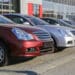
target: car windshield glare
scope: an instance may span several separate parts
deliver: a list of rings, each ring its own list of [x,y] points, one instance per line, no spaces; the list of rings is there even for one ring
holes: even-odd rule
[[[71,25],[75,25],[75,22],[71,21],[69,21],[63,20],[66,22]]]
[[[66,26],[68,24],[62,20],[58,20],[58,23],[62,26]]]
[[[39,18],[35,17],[29,17],[28,19],[32,21],[35,25],[48,25],[50,24],[46,22]]]
[[[13,22],[9,19],[5,17],[0,15],[0,23],[3,24],[13,24],[15,22]]]
[[[59,22],[61,26],[72,27],[72,25],[63,20],[58,20],[58,22]]]

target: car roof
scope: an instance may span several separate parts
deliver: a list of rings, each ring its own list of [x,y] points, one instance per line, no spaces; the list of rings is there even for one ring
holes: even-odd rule
[[[10,13],[8,14],[4,14],[2,15],[7,15],[11,16],[9,15],[18,16],[24,17],[28,18],[33,17],[35,16],[24,15],[26,14],[14,13]]]

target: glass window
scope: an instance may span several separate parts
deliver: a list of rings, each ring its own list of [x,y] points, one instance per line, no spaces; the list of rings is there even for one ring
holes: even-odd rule
[[[34,17],[30,17],[28,18],[33,24],[38,25],[48,25],[50,24],[46,22],[39,18]]]
[[[0,5],[0,9],[2,9],[2,5]]]
[[[66,22],[63,20],[58,20],[58,21],[61,26],[65,26],[70,27],[72,25],[70,25]]]
[[[9,0],[3,0],[3,2],[9,2]]]
[[[9,6],[7,5],[3,5],[3,9],[9,9]]]
[[[9,18],[16,23],[22,24],[26,21],[26,22],[28,21],[24,19],[18,16],[14,16],[10,15],[12,16],[7,18]]]
[[[69,21],[63,20],[66,22],[71,25],[75,25],[75,22],[71,21]]]
[[[0,0],[0,9],[2,9],[0,12],[1,14],[6,13],[12,12],[11,13],[15,12],[14,6],[12,1],[14,0]],[[2,10],[5,9],[7,10]]]
[[[42,19],[51,24],[57,24],[59,23],[55,20],[51,19]]]
[[[66,26],[67,24],[62,20],[58,20],[58,23],[62,26]]]
[[[39,12],[39,5],[37,4],[33,4],[33,11],[34,9],[33,14],[34,16],[38,16]]]

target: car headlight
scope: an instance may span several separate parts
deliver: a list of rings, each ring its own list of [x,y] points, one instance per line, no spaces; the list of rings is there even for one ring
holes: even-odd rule
[[[70,31],[59,29],[58,28],[58,32],[59,32],[61,36],[70,36],[71,38],[71,34]]]
[[[12,31],[19,40],[30,40],[34,39],[32,35],[24,31],[19,28],[13,28]]]

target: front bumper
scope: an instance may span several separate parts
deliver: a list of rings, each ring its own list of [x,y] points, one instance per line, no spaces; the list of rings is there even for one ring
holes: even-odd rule
[[[40,49],[41,54],[52,53],[53,50],[54,52],[54,42],[52,38],[51,40],[49,40],[43,41],[43,45]]]
[[[40,48],[38,47],[40,47],[44,44],[40,41],[35,41],[31,40],[33,41],[20,41],[18,44],[18,42],[12,46],[14,48],[11,48],[12,50],[11,54],[12,53],[11,55],[13,56],[20,57],[18,56],[23,57],[34,57],[40,55]]]
[[[61,37],[57,40],[57,47],[71,47],[75,46],[74,38],[72,37],[63,37],[65,38]]]

